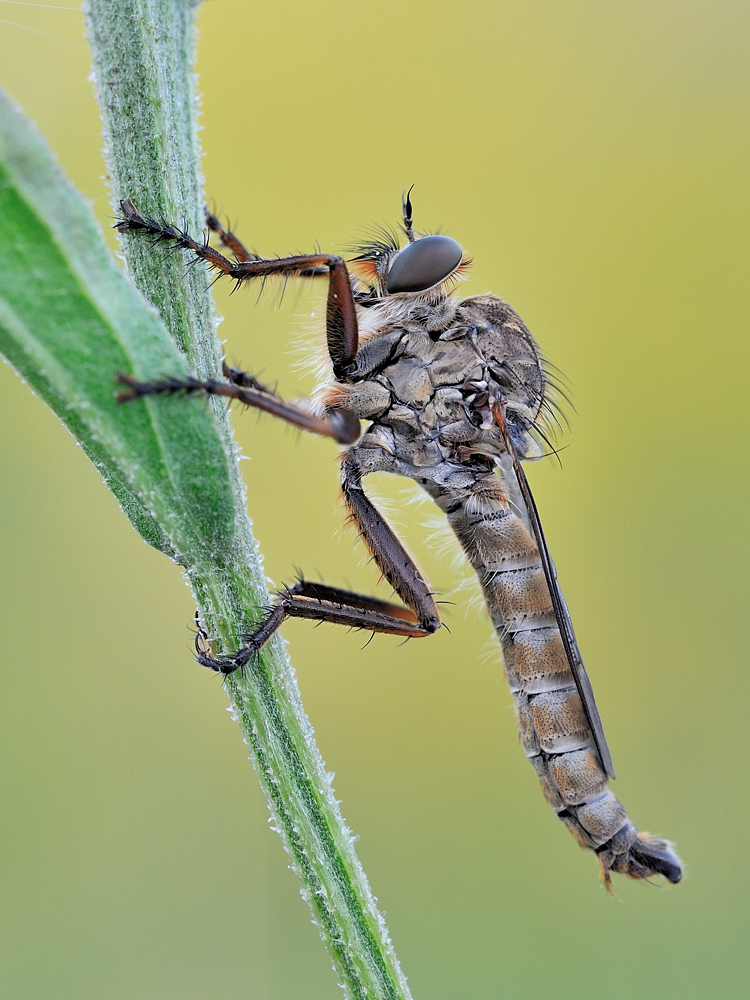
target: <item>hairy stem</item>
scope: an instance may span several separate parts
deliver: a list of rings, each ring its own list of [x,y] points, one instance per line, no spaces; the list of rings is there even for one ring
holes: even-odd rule
[[[410,994],[341,815],[301,703],[295,677],[281,642],[275,639],[244,670],[227,678],[226,688],[280,834],[344,988],[351,997],[406,999]],[[105,151],[115,209],[121,198],[131,197],[142,213],[198,229],[203,210],[194,74],[194,3],[184,0],[88,0],[85,6],[97,90],[104,126]],[[268,602],[262,566],[245,507],[245,495],[225,406],[217,399],[212,405],[230,471],[233,530],[220,546],[211,543],[219,534],[209,519],[184,535],[179,553],[197,599],[202,618],[218,649],[236,649],[238,637],[249,631],[259,607]],[[145,241],[125,235],[121,243],[131,278],[161,315],[192,369],[202,378],[217,376],[220,352],[205,272],[198,266],[187,270],[181,256],[155,253]],[[175,401],[159,400],[148,404],[169,407]]]

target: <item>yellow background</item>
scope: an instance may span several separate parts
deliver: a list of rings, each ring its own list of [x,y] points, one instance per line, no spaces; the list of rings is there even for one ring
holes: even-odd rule
[[[200,81],[207,192],[260,253],[346,247],[373,222],[398,222],[401,190],[413,182],[416,227],[445,227],[476,259],[466,293],[493,290],[510,301],[572,384],[575,406],[560,468],[549,458],[529,471],[620,775],[615,787],[637,825],[675,839],[688,869],[683,885],[667,890],[617,879],[618,903],[600,889],[596,867],[551,813],[523,756],[488,625],[459,592],[445,614],[451,630],[422,643],[378,637],[363,651],[363,636],[297,621],[284,626],[306,705],[416,1000],[735,998],[747,990],[748,845],[748,312],[747,301],[748,9],[737,0],[417,3],[250,3],[210,0],[201,11]],[[282,851],[218,681],[191,661],[192,602],[176,568],[138,539],[76,444],[7,367],[0,367],[0,593],[2,802],[0,995],[11,998],[327,1000],[339,993]],[[249,414],[235,414],[252,514],[273,581],[290,580],[295,565],[335,583],[372,588],[377,575],[340,521],[334,446]],[[44,130],[67,172],[111,225],[80,14],[2,3],[0,16],[36,31],[0,23],[0,81]],[[229,356],[293,394],[310,390],[293,353],[322,299],[319,287],[266,294],[217,292]],[[405,504],[400,485],[377,486],[435,586],[448,595],[458,578],[422,523],[433,512]]]

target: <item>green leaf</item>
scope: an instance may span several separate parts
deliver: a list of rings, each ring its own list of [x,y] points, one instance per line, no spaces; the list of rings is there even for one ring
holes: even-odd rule
[[[64,178],[41,137],[5,95],[0,95],[0,350],[84,446],[139,531],[148,542],[184,563],[206,544],[222,548],[232,541],[234,510],[227,455],[210,408],[200,399],[174,399],[168,407],[151,400],[143,405],[119,405],[115,399],[115,374],[122,370],[143,379],[186,373],[188,365],[157,315],[126,278],[107,249],[87,203]]]

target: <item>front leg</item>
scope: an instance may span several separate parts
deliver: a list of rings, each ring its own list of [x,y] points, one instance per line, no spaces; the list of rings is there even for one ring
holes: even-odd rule
[[[258,259],[258,255],[249,251],[234,233],[223,226],[218,218],[206,209],[205,217],[206,227],[217,235],[221,243],[229,249],[240,262]]]
[[[120,203],[124,218],[115,227],[121,232],[143,233],[151,236],[155,243],[168,242],[187,250],[221,274],[232,278],[238,285],[244,281],[278,275],[285,276],[314,277],[327,272],[329,277],[326,323],[326,330],[328,351],[336,378],[348,382],[358,349],[358,328],[355,303],[349,275],[345,261],[338,255],[322,254],[296,255],[282,258],[266,259],[252,255],[211,216],[211,222],[216,224],[218,232],[234,242],[228,245],[246,259],[231,260],[209,245],[207,233],[203,241],[195,241],[187,231],[141,216],[130,199],[125,199]]]

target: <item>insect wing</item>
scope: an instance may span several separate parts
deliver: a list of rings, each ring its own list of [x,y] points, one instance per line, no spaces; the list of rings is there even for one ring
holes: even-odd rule
[[[537,522],[547,560],[551,565],[556,595],[562,608],[562,620],[556,606],[555,598],[553,595],[553,603],[561,632],[565,637],[563,641],[571,664],[574,679],[593,733],[602,764],[607,774],[612,778],[616,777],[611,756],[596,703],[592,686],[578,646],[567,605],[559,587],[554,566],[548,552],[538,519],[536,514]]]
[[[527,480],[514,447],[504,414],[499,407],[495,407],[495,416],[503,437],[539,552],[555,615],[571,670],[594,740],[604,770],[612,778],[616,777],[591,683],[583,662],[568,609],[558,583],[556,571],[547,546],[537,508]]]

